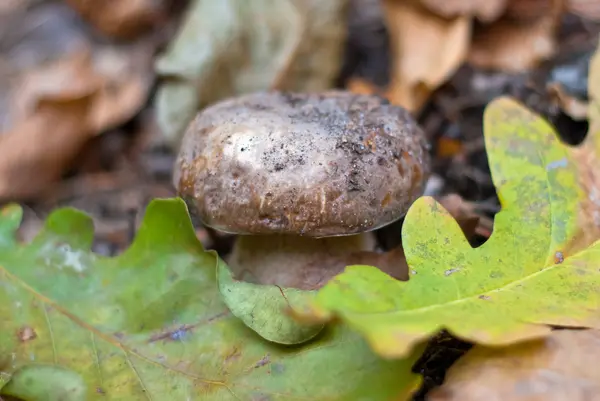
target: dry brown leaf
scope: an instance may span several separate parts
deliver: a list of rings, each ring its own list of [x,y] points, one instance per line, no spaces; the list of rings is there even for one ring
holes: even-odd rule
[[[594,368],[600,355],[600,332],[595,330],[562,330],[553,332],[548,338],[534,342],[528,342],[508,347],[496,348],[475,347],[450,368],[443,386],[431,392],[428,399],[432,401],[473,401],[477,400],[496,401],[587,401],[600,400],[600,370]]]
[[[87,50],[83,50],[24,76],[13,89],[15,95],[12,113],[16,122],[11,130],[0,135],[0,200],[28,199],[35,196],[59,176],[93,132],[88,121],[96,96],[103,82],[102,78],[89,69],[90,55]]]
[[[411,111],[417,111],[422,107],[433,90],[443,83],[460,65],[465,59],[468,49],[471,32],[471,16],[462,16],[452,19],[445,19],[430,12],[415,2],[391,0],[383,0],[386,22],[390,35],[392,59],[391,80],[387,96],[391,102],[405,107]]]
[[[25,3],[34,3],[38,0],[30,0],[15,8],[5,9],[5,13],[0,13],[0,132],[11,129],[16,122],[16,117],[13,113],[14,101],[14,91],[11,90],[26,72],[40,65],[49,63],[85,44],[86,40],[81,28],[77,23],[74,13],[65,5],[59,3],[45,4],[34,6]]]
[[[28,6],[29,1],[25,0],[3,0],[0,4],[0,15],[13,13],[18,10],[23,9]]]
[[[145,102],[154,77],[152,71],[153,42],[143,41],[129,45],[98,44],[87,36],[75,12],[62,3],[45,3],[24,12],[18,8],[11,14],[2,16],[2,21],[7,23],[0,31],[0,84],[2,91],[0,99],[0,199],[5,200],[18,200],[35,198],[63,173],[81,148],[91,137],[126,121],[138,112]],[[78,104],[85,97],[85,107]],[[69,117],[68,112],[77,113]]]
[[[566,255],[572,254],[588,246],[600,237],[600,171],[597,166],[600,166],[600,158],[598,157],[597,146],[594,140],[590,139],[590,133],[582,145],[571,149],[577,162],[579,185],[583,192],[587,197],[579,209],[578,221],[581,229],[578,233],[578,237],[573,240],[568,249],[565,249],[563,253]]]
[[[11,131],[3,133],[0,137],[0,201],[19,199],[27,199],[33,197],[48,186],[62,173],[69,163],[89,137],[90,132],[85,130],[87,117],[93,94],[80,93],[81,97],[45,99],[38,100],[36,111],[31,117],[16,125]]]
[[[97,134],[129,119],[140,109],[146,99],[152,78],[149,67],[151,53],[142,47],[120,49],[108,47],[99,47],[93,50],[85,48],[68,55],[54,63],[28,72],[15,84],[13,112],[15,121],[22,120],[33,114],[38,100],[49,96],[62,99],[71,99],[82,91],[90,91],[91,87],[96,92],[86,120],[87,130]]]
[[[577,160],[579,186],[586,195],[583,203],[579,209],[578,221],[581,228],[579,235],[570,245],[570,249],[566,250],[565,254],[576,252],[592,243],[600,237],[600,170],[597,166],[600,166],[600,44],[590,62],[588,82],[588,91],[590,99],[587,109],[589,125],[588,132],[583,144],[569,149],[573,154],[573,160]]]
[[[368,80],[358,77],[350,77],[346,85],[346,89],[354,93],[368,95],[377,94],[383,91]]]
[[[553,2],[552,6],[540,8],[531,7],[531,9],[525,7],[528,2],[519,5],[520,11],[513,10],[510,17],[506,16],[501,19],[477,32],[474,36],[472,46],[469,53],[469,62],[476,66],[481,68],[502,70],[509,72],[520,72],[532,68],[540,62],[552,56],[556,50],[556,41],[555,36],[562,9],[562,0],[548,0]],[[529,12],[534,13],[536,18],[532,21]],[[524,20],[513,18],[519,14]]]
[[[445,158],[449,158],[457,155],[461,153],[464,149],[464,144],[460,139],[452,138],[445,136],[441,136],[437,141],[436,152],[436,156],[442,159]]]
[[[596,21],[600,21],[600,2],[596,0],[566,0],[566,6],[568,11],[581,17],[589,20]]]
[[[40,68],[32,70],[23,75],[22,79],[14,83],[13,94],[13,103],[11,113],[15,115],[14,119],[18,121],[25,120],[30,116],[34,114],[41,99],[51,98],[57,101],[66,101],[94,93],[99,89],[103,82],[102,78],[91,70],[91,55],[88,49],[81,50]]]
[[[461,227],[467,238],[470,238],[474,233],[487,238],[491,235],[493,225],[493,221],[485,215],[477,213],[475,203],[464,200],[460,195],[451,193],[443,196],[436,200],[451,214]]]
[[[532,68],[540,62],[552,56],[555,52],[554,25],[551,21],[543,20],[530,24],[521,24],[516,22],[503,20],[496,23],[479,34],[475,36],[468,60],[474,65],[481,68],[494,69],[510,72],[520,72]]]
[[[137,45],[119,48],[111,47],[102,47],[95,50],[91,61],[93,70],[105,80],[96,98],[90,116],[89,123],[93,132],[98,133],[114,127],[133,117],[143,106],[147,99],[154,77],[151,67],[152,59],[152,51],[153,43],[146,42]]]
[[[590,99],[589,116],[589,124],[588,137],[590,137],[589,141],[597,143],[596,148],[600,152],[600,42],[597,46],[594,54],[590,61],[588,79],[588,94]]]
[[[529,21],[536,20],[542,16],[542,17],[552,12],[554,6],[562,6],[563,1],[551,0],[509,0],[506,9],[505,16],[512,20],[523,21]]]
[[[568,115],[575,120],[581,121],[587,119],[588,113],[588,103],[573,96],[566,92],[560,83],[550,83],[547,87],[547,91],[550,97],[550,100]]]
[[[431,11],[445,18],[452,18],[463,15],[467,15],[475,17],[481,21],[489,23],[499,18],[504,11],[509,0],[421,0],[421,3]]]
[[[160,21],[161,15],[164,11],[160,0],[66,0],[67,3],[81,14],[83,18],[90,22],[96,28],[106,35],[124,39],[130,39],[139,35]]]

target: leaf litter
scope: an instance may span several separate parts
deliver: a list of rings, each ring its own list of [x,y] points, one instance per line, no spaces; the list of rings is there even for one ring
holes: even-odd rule
[[[413,1],[405,1],[387,0],[382,3],[384,8],[384,13],[390,33],[392,64],[391,80],[389,89],[386,94],[392,103],[401,105],[411,111],[419,110],[428,98],[432,91],[448,79],[463,62],[467,55],[469,40],[471,33],[471,22],[468,16],[463,16],[447,19],[429,12],[420,5]]]
[[[591,369],[600,354],[600,330],[556,330],[546,338],[499,348],[475,347],[449,369],[444,385],[428,394],[428,399],[432,401],[473,401],[478,400],[535,401],[539,400],[554,401],[566,400],[579,401],[600,400],[600,375],[597,369]]]
[[[153,342],[174,341],[183,341],[195,332],[198,326],[191,323],[174,322],[170,327],[166,327],[162,330],[156,332],[151,339]],[[254,366],[260,367],[269,366],[271,359],[271,354],[265,354],[258,360]],[[17,338],[29,338],[30,336],[29,326],[20,327],[16,335]],[[449,273],[449,278],[460,272],[451,269],[447,269]],[[559,255],[556,260],[560,260],[562,258],[569,256],[563,253],[562,257]],[[98,394],[102,394],[104,391],[101,387],[97,389]],[[13,384],[19,379],[16,374],[13,378]],[[0,373],[0,383],[3,379],[6,380],[6,375],[2,376]],[[423,3],[436,3],[433,0],[429,1],[423,0]],[[446,207],[447,203],[442,202],[443,198],[438,201]],[[365,86],[367,91],[369,83],[367,82]],[[235,352],[231,358],[235,358],[237,354]],[[592,219],[588,219],[588,223],[592,223]],[[451,209],[447,211],[454,215]],[[7,7],[4,3],[1,7]],[[66,260],[71,264],[72,260]],[[37,337],[37,333],[34,328],[34,332]],[[22,370],[27,374],[28,370]],[[57,374],[62,373],[60,372],[53,371]],[[59,257],[58,261],[64,260]],[[440,2],[444,4],[451,2]],[[35,339],[24,343],[35,341]],[[19,376],[22,378],[27,376]],[[73,383],[77,383],[76,379]],[[8,7],[11,7],[9,3]],[[435,12],[439,14],[439,11]],[[29,370],[30,373],[33,370]],[[467,2],[462,3],[466,4]],[[585,242],[584,238],[583,242]],[[67,371],[67,373],[71,371]]]
[[[505,10],[509,0],[449,0],[421,0],[421,4],[434,13],[446,18],[453,18],[462,15],[467,15],[472,16],[483,22],[492,22],[496,20],[502,15]]]
[[[556,53],[556,36],[563,10],[563,0],[514,0],[509,2],[507,10],[503,18],[483,28],[475,34],[468,58],[470,63],[481,68],[490,69],[500,69],[504,71],[517,72],[527,70],[548,59]]]
[[[384,85],[374,81],[354,76],[349,80],[348,88],[359,93],[383,93],[393,103],[403,106],[415,113],[421,112],[433,93],[450,79],[464,62],[481,69],[518,73],[533,69],[556,54],[561,18],[577,5],[561,0],[495,0],[491,1],[469,0],[465,1],[423,0],[400,1],[396,0],[384,0],[380,3],[384,11],[383,15],[390,37],[389,49],[391,56],[390,82]]]
[[[66,3],[79,12],[84,19],[106,35],[122,39],[131,39],[149,31],[160,22],[164,21],[165,10],[167,2],[163,0],[106,0],[102,2],[98,2],[91,0],[66,0]]]
[[[128,120],[138,113],[145,102],[154,79],[151,62],[156,42],[151,38],[143,38],[136,43],[118,45],[99,42],[81,25],[77,15],[64,4],[41,3],[28,9],[14,9],[1,17],[4,26],[0,33],[3,39],[0,51],[0,74],[2,78],[3,94],[0,103],[2,118],[0,124],[0,200],[32,199],[38,196],[68,168],[75,157],[91,138]]]

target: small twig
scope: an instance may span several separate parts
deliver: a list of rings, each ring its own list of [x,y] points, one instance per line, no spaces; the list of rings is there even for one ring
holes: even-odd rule
[[[293,309],[289,301],[284,293],[282,288],[279,285],[275,284],[275,285],[279,290],[288,305],[289,308],[292,309]]]

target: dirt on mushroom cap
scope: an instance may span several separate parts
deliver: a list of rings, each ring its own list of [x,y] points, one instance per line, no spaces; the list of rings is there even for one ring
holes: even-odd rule
[[[221,231],[239,234],[295,234],[316,237],[354,234],[379,228],[403,216],[412,202],[422,194],[429,171],[428,147],[424,133],[404,109],[388,104],[384,99],[374,96],[352,94],[343,90],[316,94],[272,93],[257,93],[227,100],[216,104],[200,113],[185,132],[174,175],[174,184],[191,209],[205,224]]]

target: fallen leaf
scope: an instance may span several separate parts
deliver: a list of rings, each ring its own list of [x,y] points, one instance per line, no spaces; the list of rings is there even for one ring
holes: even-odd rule
[[[571,245],[574,251],[584,248],[600,236],[600,168],[600,114],[600,52],[598,47],[590,62],[588,85],[588,91],[590,99],[587,109],[588,113],[589,128],[585,139],[581,145],[570,149],[573,158],[576,162],[578,185],[580,189],[580,206],[577,216],[578,224],[581,228],[576,238]]]
[[[452,18],[463,15],[469,15],[475,17],[482,22],[487,23],[494,21],[500,17],[504,11],[509,0],[424,0],[420,2],[432,12],[446,18]]]
[[[221,99],[241,94],[272,89],[304,92],[319,91],[332,87],[340,68],[346,33],[346,12],[348,0],[335,0],[324,2],[316,0],[283,0],[274,2],[270,0],[258,0],[250,2],[241,2],[237,0],[194,0],[178,34],[165,53],[157,60],[156,71],[164,78],[156,96],[157,119],[168,143],[177,148],[184,130],[199,110]]]
[[[15,84],[16,88],[14,98],[15,108],[13,112],[17,121],[26,119],[35,113],[35,106],[39,100],[49,96],[54,98],[67,99],[72,97],[71,93],[77,93],[83,88],[93,87],[95,94],[85,125],[84,129],[98,134],[127,120],[137,113],[145,101],[153,78],[148,70],[151,52],[145,47],[124,48],[98,47],[95,49],[85,48],[67,55],[56,62],[31,71],[24,75],[22,79]]]
[[[234,279],[233,274],[224,263],[219,263],[217,270],[217,278],[218,286],[224,302],[232,313],[263,338],[269,341],[281,344],[301,344],[314,338],[324,328],[324,324],[300,324],[287,314],[281,312],[289,308],[303,308],[310,300],[313,292],[296,288],[282,288],[276,285],[263,285]]]
[[[596,48],[595,52],[590,61],[588,80],[588,93],[590,101],[588,112],[589,123],[590,125],[586,142],[591,144],[590,146],[596,145],[594,151],[600,151],[600,42]]]
[[[81,14],[83,18],[93,25],[97,29],[106,35],[124,39],[131,39],[140,35],[156,25],[162,20],[161,15],[165,13],[163,0],[104,0],[100,2],[93,0],[66,0],[67,3]]]
[[[55,366],[33,366],[15,374],[7,384],[3,387],[4,395],[18,394],[19,398],[27,400],[38,399],[69,401],[78,401],[86,398],[86,394],[85,384],[81,377],[74,372]]]
[[[442,136],[437,140],[436,147],[436,156],[442,159],[446,158],[450,158],[459,154],[464,151],[465,146],[464,145],[463,140],[457,138],[453,138],[446,136]]]
[[[505,10],[505,16],[512,20],[527,22],[528,21],[533,21],[545,16],[552,14],[558,14],[562,13],[562,8],[566,0],[509,0]]]
[[[24,74],[43,65],[48,65],[59,60],[62,56],[76,52],[88,43],[85,33],[79,25],[77,17],[66,5],[58,3],[44,4],[35,7],[27,8],[28,4],[22,3],[22,7],[10,9],[4,14],[0,14],[0,132],[5,131],[13,127],[19,118],[14,115],[14,96],[19,93],[19,82]]]
[[[82,98],[42,100],[38,103],[37,111],[33,116],[19,124],[13,130],[0,134],[0,200],[25,199],[32,198],[48,187],[66,168],[90,136],[90,132],[86,127],[86,117],[89,111],[91,100],[90,94],[82,94]]]
[[[449,369],[443,386],[427,394],[430,401],[473,401],[478,400],[501,401],[587,401],[600,400],[600,371],[589,368],[595,365],[600,352],[600,332],[593,330],[560,330],[554,332],[545,339],[501,348],[489,348],[477,345]]]
[[[52,99],[58,101],[67,101],[71,99],[76,99],[84,95],[94,95],[100,88],[103,82],[101,77],[93,72],[91,68],[91,51],[87,48],[81,48],[80,51],[74,52],[52,63],[44,65],[39,69],[31,71],[15,84],[13,112],[16,116],[15,121],[24,120],[35,113],[39,102],[46,99]]]
[[[382,92],[382,90],[368,80],[358,77],[351,77],[348,81],[346,85],[346,89],[351,92],[358,94],[365,95],[369,95],[378,94]]]
[[[566,0],[566,7],[568,11],[585,19],[595,21],[600,21],[600,3],[595,0]]]
[[[424,104],[433,91],[450,77],[463,62],[467,55],[471,32],[471,18],[467,14],[451,19],[445,19],[428,11],[415,1],[383,0],[386,23],[389,31],[392,57],[391,80],[387,93],[388,99],[393,103],[404,107],[413,112],[418,111]]]
[[[60,209],[50,215],[43,229],[30,244],[18,244],[13,237],[23,213],[18,206],[6,207],[0,214],[0,347],[0,395],[28,399],[48,399],[48,394],[68,396],[66,400],[94,399],[113,400],[268,400],[312,399],[325,400],[406,400],[420,380],[409,370],[419,353],[405,360],[383,361],[371,352],[361,337],[341,325],[330,325],[314,340],[303,346],[283,347],[264,340],[248,329],[228,311],[219,296],[216,280],[217,257],[211,252],[205,252],[196,237],[183,201],[179,199],[154,200],[148,207],[139,231],[131,247],[118,257],[106,258],[88,252],[93,239],[92,219],[74,209]]]
[[[581,100],[576,97],[571,95],[565,91],[562,85],[558,83],[550,83],[546,89],[551,101],[562,110],[565,114],[569,115],[572,119],[580,121],[585,120],[588,116],[588,106],[587,102]]]
[[[91,137],[128,119],[140,108],[146,97],[149,85],[124,72],[125,66],[119,65],[119,57],[109,50],[93,55],[86,48],[39,69],[30,72],[15,83],[12,116],[15,121],[12,129],[0,135],[0,199],[28,199],[38,195],[60,176],[82,147]],[[113,80],[106,79],[112,75]]]
[[[96,98],[89,119],[91,130],[98,134],[115,127],[129,120],[139,112],[146,102],[154,81],[154,76],[151,70],[154,42],[142,42],[132,46],[112,47],[97,47],[91,59],[94,72],[101,76],[104,81]]]
[[[64,4],[54,3],[41,5],[0,17],[0,34],[4,38],[0,43],[0,86],[3,92],[0,101],[0,200],[32,199],[38,196],[62,174],[89,139],[132,118],[145,103],[154,78],[151,65],[154,43],[150,40],[123,45],[97,44],[83,29],[77,15]],[[84,97],[86,101],[85,107],[74,108]],[[77,115],[67,115],[70,111]]]
[[[535,67],[538,63],[551,57],[556,51],[556,35],[562,11],[562,0],[533,0],[534,5],[541,4],[545,6],[531,7],[532,0],[525,2],[520,0],[510,4],[513,8],[520,3],[521,11],[514,10],[511,14],[475,32],[468,57],[470,63],[479,68],[500,70],[508,72],[520,72]],[[527,10],[533,17],[527,13],[522,10]]]
[[[24,10],[29,4],[30,0],[4,0],[0,5],[0,15],[5,14],[11,14],[17,11]]]
[[[493,233],[486,243],[477,248],[472,248],[454,219],[439,203],[429,197],[422,197],[413,204],[404,221],[402,237],[411,276],[409,282],[399,282],[369,266],[351,266],[320,290],[310,313],[320,320],[338,316],[364,335],[379,354],[386,357],[399,357],[407,354],[413,345],[444,328],[461,339],[488,345],[502,345],[550,335],[550,325],[600,327],[598,312],[600,304],[600,272],[593,261],[600,256],[600,242],[581,241],[582,227],[579,214],[588,196],[579,181],[578,161],[569,148],[561,143],[548,123],[516,102],[507,98],[499,98],[488,105],[484,117],[484,134],[490,167],[502,209],[495,217]]]

